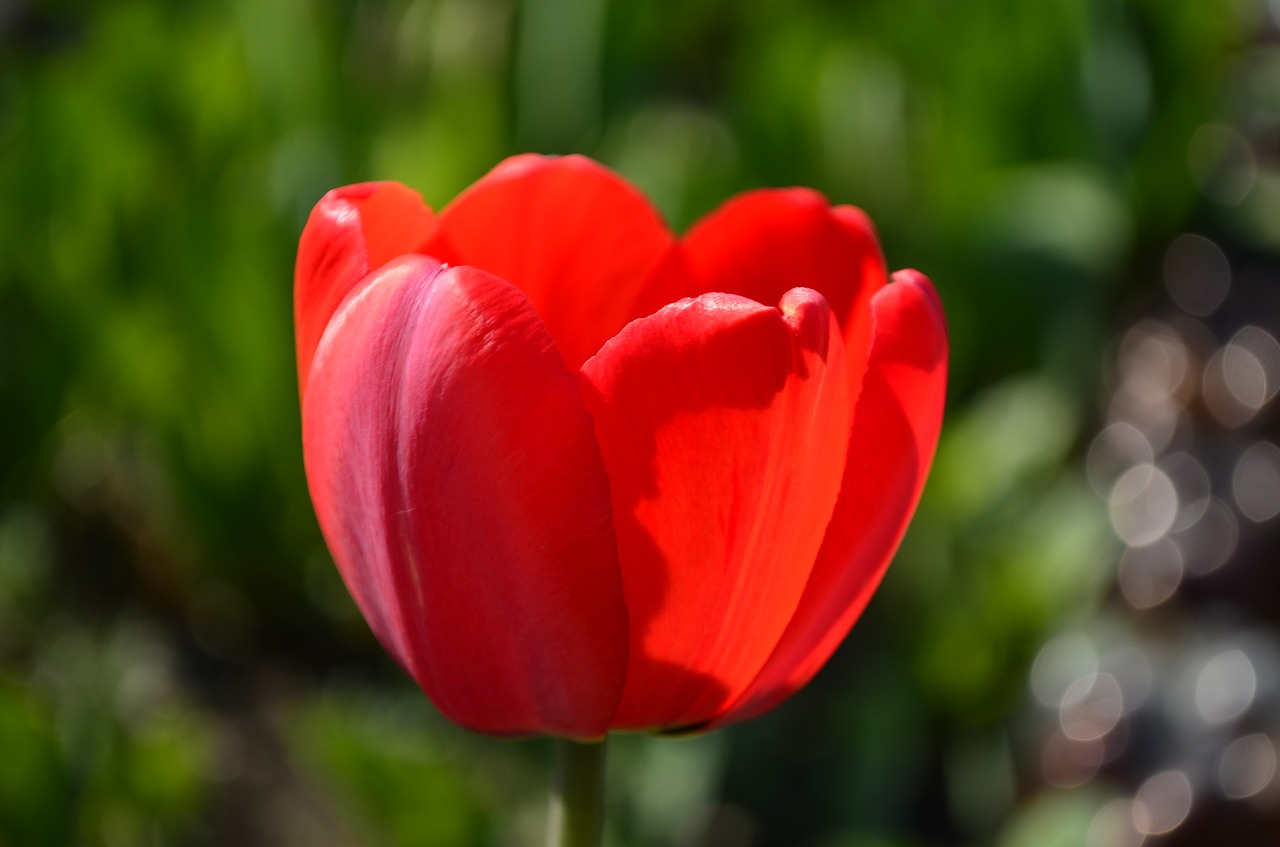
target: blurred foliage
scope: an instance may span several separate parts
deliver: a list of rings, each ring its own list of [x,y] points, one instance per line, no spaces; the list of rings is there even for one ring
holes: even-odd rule
[[[1162,248],[1195,214],[1231,222],[1260,251],[1280,246],[1280,176],[1271,173],[1245,201],[1206,211],[1189,146],[1205,123],[1231,121],[1280,89],[1234,76],[1241,49],[1269,24],[1265,4],[1248,0],[767,0],[632,4],[587,0],[248,0],[174,3],[0,1],[0,582],[0,845],[269,844],[535,844],[540,837],[545,744],[477,740],[445,723],[379,651],[343,591],[316,528],[303,481],[291,331],[291,264],[301,222],[323,191],[343,183],[392,177],[419,188],[437,208],[506,155],[526,150],[592,154],[639,183],[680,230],[733,192],[761,185],[807,184],[865,208],[880,227],[891,267],[918,266],[939,284],[952,329],[953,371],[949,424],[920,516],[881,594],[830,667],[792,702],[756,723],[687,742],[623,738],[614,746],[611,844],[890,847],[934,844],[1079,845],[1098,799],[1038,794],[1019,759],[1015,723],[1031,658],[1060,623],[1087,617],[1108,588],[1114,541],[1076,462],[1095,420],[1096,384],[1116,312],[1144,299]]]

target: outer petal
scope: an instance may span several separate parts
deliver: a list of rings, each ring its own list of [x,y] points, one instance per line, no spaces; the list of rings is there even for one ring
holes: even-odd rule
[[[852,441],[838,505],[802,599],[774,654],[744,696],[715,723],[742,721],[765,712],[805,685],[834,652],[870,599],[901,540],[923,488],[941,426],[947,371],[947,344],[945,322],[938,296],[927,279],[914,271],[903,271],[873,299],[875,331],[870,364],[856,409]]]
[[[666,289],[656,296],[668,302],[707,291],[721,291],[742,295],[763,303],[775,303],[790,287],[809,287],[825,295],[842,328],[851,363],[850,378],[855,391],[861,383],[870,337],[870,299],[886,282],[885,263],[872,224],[861,210],[848,206],[831,207],[825,197],[809,188],[760,189],[738,195],[700,221],[683,239],[684,251],[698,290],[675,290],[681,279],[674,274],[664,277],[654,284]]]
[[[785,295],[779,310],[734,295],[712,294],[675,304],[632,323],[583,366],[581,377],[610,480],[622,575],[631,622],[631,656],[624,696],[613,725],[616,729],[674,728],[704,721],[734,701],[756,675],[790,619],[803,590],[837,496],[851,424],[852,404],[840,331],[822,296],[799,288]]]
[[[399,255],[416,251],[433,227],[433,215],[416,193],[397,182],[359,184],[333,190],[326,194],[313,209],[301,236],[295,272],[295,323],[300,388],[304,395],[312,357],[331,317],[347,294],[369,273]]]
[[[627,656],[627,625],[610,516],[608,484],[575,376],[566,371],[550,337],[525,297],[506,282],[472,268],[444,268],[424,256],[409,256],[386,265],[345,301],[317,348],[302,417],[307,474],[320,524],[344,578],[375,633],[448,717],[487,733],[551,733],[577,737],[597,737],[607,729],[621,690]]]
[[[632,318],[637,294],[654,275],[680,274],[681,258],[669,230],[647,200],[632,185],[607,168],[579,155],[557,158],[526,154],[505,161],[449,204],[441,213],[441,229],[426,251],[446,263],[476,266],[511,281],[528,296],[548,327],[569,368],[575,370]]]

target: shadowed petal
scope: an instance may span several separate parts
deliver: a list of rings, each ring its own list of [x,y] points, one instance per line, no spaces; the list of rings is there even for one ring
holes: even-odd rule
[[[550,331],[569,369],[576,370],[632,318],[637,293],[655,275],[680,274],[680,256],[669,230],[645,197],[632,185],[607,168],[581,156],[551,157],[528,154],[506,160],[441,211],[441,228],[426,251],[444,262],[478,267],[512,282],[528,296]]]
[[[823,296],[805,288],[786,293],[777,309],[735,295],[711,294],[678,303],[632,323],[582,367],[583,388],[609,476],[622,573],[631,624],[631,655],[625,692],[614,728],[671,728],[706,720],[740,695],[772,650],[798,602],[836,499],[852,420],[852,404],[840,331]]]
[[[300,390],[304,395],[312,357],[330,319],[348,293],[369,273],[397,256],[418,250],[433,226],[433,215],[417,193],[395,182],[357,184],[329,191],[315,206],[301,235],[295,271],[295,324]]]
[[[809,582],[793,618],[777,648],[749,690],[717,723],[742,721],[765,712],[805,685],[834,652],[870,599],[901,540],[920,495],[931,464],[942,420],[947,370],[947,343],[945,323],[939,299],[928,279],[913,271],[903,271],[873,299],[874,333],[870,364],[857,405],[844,482],[837,507]]]
[[[303,433],[308,480],[322,529],[348,586],[377,636],[447,716],[465,726],[489,733],[546,733],[585,738],[604,734],[619,699],[627,657],[627,619],[617,566],[607,481],[576,378],[566,370],[545,328],[522,293],[503,280],[470,268],[445,268],[423,255],[396,259],[369,277],[335,314],[318,348],[304,402]]]

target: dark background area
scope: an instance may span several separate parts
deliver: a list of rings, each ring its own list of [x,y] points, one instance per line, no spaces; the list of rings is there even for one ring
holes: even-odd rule
[[[403,180],[438,208],[509,153],[586,152],[638,183],[679,231],[733,193],[762,185],[808,185],[867,210],[880,228],[890,268],[917,267],[936,281],[951,323],[952,375],[947,427],[918,518],[882,589],[846,644],[808,689],[757,722],[685,741],[622,736],[612,746],[609,844],[815,847],[1253,845],[1280,844],[1280,576],[1280,436],[1274,402],[1280,374],[1280,3],[1257,0],[779,0],[625,3],[600,0],[258,0],[83,3],[0,0],[0,845],[533,845],[541,842],[549,748],[545,741],[498,742],[451,727],[379,650],[343,590],[316,527],[303,480],[291,320],[292,257],[305,214],[328,188],[365,179]]]

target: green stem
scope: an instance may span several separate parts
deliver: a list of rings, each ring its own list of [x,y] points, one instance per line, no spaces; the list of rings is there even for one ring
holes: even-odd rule
[[[548,820],[547,847],[597,847],[601,843],[604,815],[604,784],[605,740],[583,743],[557,738],[555,774]]]

